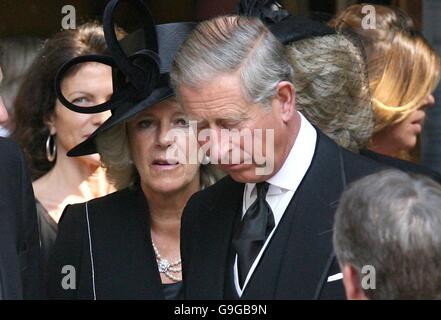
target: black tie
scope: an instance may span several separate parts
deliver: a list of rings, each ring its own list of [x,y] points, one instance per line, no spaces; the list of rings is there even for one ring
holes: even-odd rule
[[[271,209],[265,198],[269,187],[268,182],[264,182],[256,184],[257,192],[257,198],[248,209],[234,234],[232,242],[234,248],[238,256],[238,269],[239,283],[242,289],[249,270],[264,244],[266,239],[271,232],[275,225],[273,214]]]

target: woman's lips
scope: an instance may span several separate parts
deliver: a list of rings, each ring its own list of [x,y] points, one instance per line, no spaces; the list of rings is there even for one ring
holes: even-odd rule
[[[157,170],[170,170],[174,169],[179,166],[179,162],[175,160],[170,159],[168,160],[154,160],[152,163],[152,167],[156,169]]]
[[[420,133],[422,131],[423,125],[425,118],[425,113],[418,117],[418,118],[411,122],[411,125],[414,130],[418,133]]]
[[[152,162],[155,165],[174,165],[178,164],[178,161],[174,159],[157,159]]]

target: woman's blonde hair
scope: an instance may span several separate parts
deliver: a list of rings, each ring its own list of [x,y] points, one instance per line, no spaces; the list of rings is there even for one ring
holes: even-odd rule
[[[362,148],[366,147],[371,137],[374,124],[374,119],[369,91],[369,87],[366,70],[366,64],[362,49],[349,35],[336,34],[309,38],[291,43],[287,47],[289,58],[294,70],[294,86],[296,90],[296,98],[297,108],[310,121],[317,126],[327,135],[340,145],[355,152]]]
[[[362,21],[365,16],[362,12],[363,4],[357,4],[349,7],[339,14],[330,24],[338,30],[351,30],[360,36],[366,49],[368,68],[369,81],[376,120],[375,124],[374,133],[404,120],[412,112],[420,107],[423,100],[435,90],[440,80],[441,63],[438,55],[428,43],[416,30],[410,17],[400,9],[378,5],[374,5],[376,18],[376,25],[373,29],[363,28]]]
[[[101,156],[101,160],[104,168],[106,168],[106,174],[109,181],[114,184],[115,188],[119,190],[132,186],[139,178],[138,172],[132,160],[127,127],[127,120],[118,124],[99,135],[96,139],[97,150]],[[200,184],[202,189],[213,184],[223,176],[221,173],[216,170],[210,165],[200,165]]]
[[[108,130],[97,136],[96,140],[96,144],[98,152],[101,156],[102,165],[106,170],[106,174],[109,181],[114,184],[115,188],[119,190],[123,189],[133,184],[136,180],[138,176],[136,168],[131,158],[131,154],[127,130],[127,122],[125,121],[116,125]]]

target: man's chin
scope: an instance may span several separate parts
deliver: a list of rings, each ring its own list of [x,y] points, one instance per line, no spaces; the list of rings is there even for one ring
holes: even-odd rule
[[[226,173],[235,181],[241,183],[254,183],[261,182],[266,180],[266,177],[261,175],[257,175],[254,167],[252,167],[247,169],[241,170],[225,170]]]

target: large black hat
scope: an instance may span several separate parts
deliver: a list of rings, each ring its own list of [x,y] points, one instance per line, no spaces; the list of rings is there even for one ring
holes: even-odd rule
[[[111,110],[112,114],[101,126],[92,133],[90,137],[69,151],[67,156],[81,156],[96,153],[95,138],[105,131],[151,106],[175,95],[169,83],[169,74],[174,56],[180,45],[194,27],[196,23],[186,22],[164,24],[155,26],[149,10],[141,0],[111,0],[107,5],[104,12],[103,27],[109,55],[90,55],[77,57],[67,62],[60,68],[55,81],[55,90],[60,101],[70,110],[81,113],[96,113]],[[100,105],[84,107],[75,105],[65,98],[61,90],[61,84],[63,80],[75,66],[87,62],[98,62],[112,67],[113,94],[110,100]],[[115,33],[114,14],[120,2],[129,2],[141,17],[143,28],[131,33],[119,42]]]

